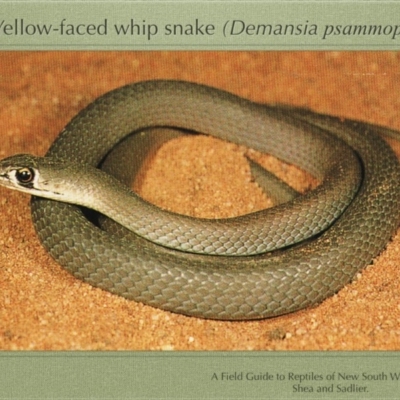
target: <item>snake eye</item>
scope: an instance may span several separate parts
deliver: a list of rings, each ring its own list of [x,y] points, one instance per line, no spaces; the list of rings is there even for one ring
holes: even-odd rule
[[[33,170],[30,168],[25,167],[16,171],[16,178],[20,183],[25,184],[29,183],[33,181],[35,175]]]

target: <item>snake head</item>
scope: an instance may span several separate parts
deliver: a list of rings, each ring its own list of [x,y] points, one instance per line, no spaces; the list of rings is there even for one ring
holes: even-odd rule
[[[0,161],[0,185],[11,189],[20,191],[35,196],[96,209],[93,204],[102,203],[98,201],[102,196],[107,187],[123,186],[115,178],[94,167],[80,164],[70,161],[57,158],[47,157],[39,157],[27,154],[19,154],[4,159]]]
[[[35,182],[37,181],[38,171],[38,167],[36,157],[26,154],[19,154],[4,159],[0,161],[0,185],[13,189],[31,193],[31,191],[35,186]]]
[[[0,161],[0,185],[11,189],[46,198],[58,199],[62,200],[63,194],[57,191],[57,185],[48,185],[48,178],[44,177],[46,170],[46,165],[52,165],[55,167],[63,165],[58,161],[43,157],[39,157],[27,154],[18,154],[4,159]]]

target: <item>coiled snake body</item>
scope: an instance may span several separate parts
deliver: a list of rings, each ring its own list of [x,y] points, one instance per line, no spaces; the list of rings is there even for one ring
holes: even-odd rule
[[[166,310],[193,316],[218,319],[258,319],[289,313],[317,303],[336,292],[347,283],[382,250],[398,226],[400,219],[400,166],[389,146],[377,134],[380,128],[353,121],[345,121],[300,110],[290,110],[259,105],[213,88],[180,81],[150,81],[122,87],[100,97],[75,117],[59,135],[44,159],[28,156],[14,156],[0,162],[0,184],[36,195],[32,201],[32,217],[38,235],[45,248],[60,264],[78,278],[110,292]],[[181,216],[158,209],[129,192],[112,178],[102,178],[97,169],[87,178],[82,172],[98,166],[116,144],[128,135],[153,127],[170,127],[208,134],[266,152],[298,165],[319,178],[323,182],[316,190],[273,209],[233,219],[210,221]],[[80,207],[74,205],[76,192],[84,197],[78,204],[90,207],[102,196],[97,209],[120,223],[129,218],[133,232],[114,224],[112,233],[102,230],[89,221]],[[134,210],[122,211],[129,196]],[[111,190],[114,186],[122,193],[120,197],[113,195]],[[73,193],[72,199],[63,193],[64,189]],[[99,178],[100,190],[92,183]],[[290,248],[268,252],[286,246]],[[316,234],[312,241],[305,239]]]

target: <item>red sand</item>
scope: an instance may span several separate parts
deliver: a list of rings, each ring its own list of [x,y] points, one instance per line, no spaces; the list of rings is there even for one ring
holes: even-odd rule
[[[305,350],[400,349],[400,326],[399,237],[395,238],[384,252],[349,285],[317,307],[282,317],[254,322],[230,322],[210,321],[176,315],[123,299],[78,281],[57,265],[40,245],[30,220],[29,196],[0,188],[1,219],[0,242],[0,349],[66,350],[70,349],[197,350],[262,350],[266,349]],[[4,52],[0,54],[1,98],[0,116],[3,138],[0,157],[23,152],[43,155],[63,126],[82,108],[104,92],[130,82],[159,78],[190,80],[222,88],[259,102],[291,104],[310,108],[317,111],[385,125],[400,130],[400,122],[397,118],[400,103],[399,54],[390,52],[54,52]],[[235,215],[266,206],[267,202],[257,186],[249,180],[249,173],[240,148],[211,139],[202,137],[175,141],[165,146],[151,165],[141,186],[142,195],[158,204],[183,213],[212,217]],[[290,168],[287,178],[296,183],[300,178]]]

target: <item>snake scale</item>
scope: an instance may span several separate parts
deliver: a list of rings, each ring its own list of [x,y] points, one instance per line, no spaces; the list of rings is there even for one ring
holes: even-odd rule
[[[400,166],[392,150],[379,135],[381,128],[360,122],[347,121],[298,109],[260,105],[215,88],[187,82],[155,80],[128,85],[102,95],[74,117],[57,138],[44,158],[22,155],[12,156],[0,162],[0,184],[32,194],[32,220],[42,244],[55,260],[76,277],[90,284],[127,298],[169,311],[204,318],[231,320],[261,319],[292,312],[318,303],[342,288],[386,246],[400,222]],[[212,220],[198,219],[167,212],[145,202],[113,178],[96,169],[108,155],[112,159],[112,149],[126,137],[156,127],[167,127],[211,135],[277,156],[306,170],[322,181],[318,188],[272,209],[230,219]],[[99,210],[121,224],[126,219],[134,220],[128,230],[115,222],[107,231],[94,225],[83,209],[63,193],[64,189],[82,195],[77,203],[89,208],[94,201],[99,203]],[[133,210],[123,210],[126,201],[110,194],[112,186],[118,187],[123,196],[132,198]],[[108,182],[107,189],[98,191],[95,181],[101,186]],[[93,175],[81,174],[85,170],[92,171]],[[134,177],[129,175],[125,179],[126,183]],[[105,199],[97,201],[103,193]]]

